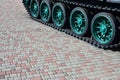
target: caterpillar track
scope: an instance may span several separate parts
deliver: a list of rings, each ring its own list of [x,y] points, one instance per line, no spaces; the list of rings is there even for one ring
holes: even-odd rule
[[[95,1],[94,3],[92,0],[91,0],[88,2],[88,1],[85,1],[83,0],[83,1],[81,0],[80,1],[74,1],[74,0],[23,0],[23,4],[26,9],[28,13],[32,19],[42,23],[43,24],[47,25],[53,28],[58,30],[59,31],[65,32],[67,34],[84,41],[85,41],[99,48],[102,48],[102,49],[117,49],[120,48],[120,3],[118,3],[119,1],[117,3],[104,2],[104,1]],[[81,13],[83,12],[83,13],[85,13],[86,15],[84,16],[84,14],[82,14],[86,20],[83,20],[87,22],[84,22],[84,23],[86,23],[86,24],[84,24],[85,25],[87,24],[88,27],[84,29],[85,30],[85,32],[83,33],[82,31],[81,32],[82,34],[80,34],[80,31],[74,31],[75,29],[73,29],[74,28],[74,26],[72,27],[73,23],[71,23],[74,22],[75,19],[74,19],[74,15],[76,19],[76,15],[80,13],[77,13],[81,11]],[[60,12],[59,12],[59,15],[56,12],[55,10],[58,10],[59,9],[60,10],[60,8],[65,10],[64,12],[65,14],[68,14],[64,16],[62,16],[62,17],[65,17],[65,20],[63,20],[63,23],[62,20],[61,21],[59,19],[61,19],[61,17],[58,17],[58,19],[55,19],[56,17],[53,16],[57,14],[57,16],[60,16]],[[38,10],[37,12],[36,15],[34,15],[32,14],[32,5],[34,5],[32,2],[38,2],[36,4],[38,4],[39,5],[37,10]],[[44,6],[48,5],[47,6],[50,6],[48,8],[49,9],[49,15],[47,15],[47,20],[46,17],[45,18],[43,16],[45,16],[45,12],[44,15],[42,15],[43,13],[42,13],[42,9],[44,9]],[[95,23],[95,21],[98,21],[99,22],[101,19],[105,19],[103,20],[104,23],[103,24],[101,22],[99,24],[102,25],[102,26],[99,27],[103,27],[99,29],[96,29],[96,26],[93,28],[93,31],[91,26],[95,26],[91,24],[97,24],[97,22]],[[108,28],[103,25],[103,24],[107,25],[108,23],[105,24],[105,21],[104,20],[106,20],[106,22],[109,22],[109,24],[113,24],[111,25],[111,28]],[[99,34],[96,34],[98,37],[95,37],[94,31],[96,33],[96,30],[98,30],[98,32],[101,32]],[[107,34],[109,36],[109,33],[110,33],[110,36],[113,36],[111,39],[111,40],[108,40]],[[83,22],[83,21],[80,21],[81,19],[78,19],[78,22],[79,22],[80,26],[83,25],[83,23],[81,24],[81,22]],[[104,14],[107,15],[105,17],[108,16],[107,19],[106,18],[104,18],[104,16],[102,16],[102,15],[104,15]],[[114,33],[113,35],[111,35],[113,31]],[[78,28],[76,28],[76,25],[75,28],[76,28],[76,30],[78,30]],[[34,8],[33,9],[35,9],[36,7],[34,6]],[[75,10],[77,14],[75,14]],[[58,20],[59,22],[56,22]],[[73,18],[71,19],[72,16]],[[111,31],[112,28],[113,30]],[[45,10],[43,10],[44,12]],[[72,12],[74,13],[72,14]],[[75,23],[75,25],[77,24]],[[101,37],[99,37],[101,35]],[[105,38],[106,36],[107,38]],[[97,38],[99,39],[97,40]],[[101,15],[101,16],[98,15]],[[105,41],[106,40],[106,42]]]

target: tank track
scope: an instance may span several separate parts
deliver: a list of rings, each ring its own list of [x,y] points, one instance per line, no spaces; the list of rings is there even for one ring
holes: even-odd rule
[[[63,29],[55,27],[56,26],[52,23],[46,23],[44,22],[40,19],[35,18],[30,15],[29,11],[29,7],[27,6],[23,3],[24,6],[26,10],[32,19],[46,25],[51,27],[57,30],[65,33],[78,39],[86,42],[92,45],[102,49],[111,49],[116,51],[117,50],[120,48],[120,40],[119,43],[110,45],[109,46],[105,46],[98,44],[95,40],[94,41],[92,37],[88,38],[90,37],[81,37],[76,35],[69,29]],[[120,9],[116,8],[108,7],[106,5],[106,7],[98,5],[94,5],[85,3],[79,3],[71,1],[63,0],[57,0],[54,2],[63,2],[63,3],[71,5],[71,4],[74,5],[83,7],[88,8],[92,8],[100,10],[104,10],[108,11],[117,12],[118,13],[119,12],[120,14]],[[120,27],[119,28],[120,30]]]

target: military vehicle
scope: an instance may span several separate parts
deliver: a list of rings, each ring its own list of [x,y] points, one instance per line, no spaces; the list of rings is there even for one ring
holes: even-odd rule
[[[33,19],[58,30],[66,33],[77,38],[85,41],[97,47],[106,49],[109,48],[115,48],[119,46],[120,46],[120,0],[23,0],[23,4],[25,7],[28,13],[31,17]]]

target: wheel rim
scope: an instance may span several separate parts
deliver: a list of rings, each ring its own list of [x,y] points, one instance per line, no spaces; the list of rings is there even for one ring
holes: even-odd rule
[[[64,15],[65,17],[63,9],[58,5],[54,7],[53,10],[53,15],[52,16],[54,24],[58,27],[62,27],[64,24],[65,19]]]
[[[23,0],[23,2],[25,5],[29,5],[30,0]]]
[[[31,13],[32,17],[38,17],[38,13],[39,9],[38,8],[38,4],[36,0],[32,0],[30,8]]]
[[[46,22],[49,21],[50,17],[50,8],[49,10],[50,6],[49,5],[43,2],[43,4],[42,2],[40,8],[41,12],[40,10],[41,14],[41,19]]]
[[[87,21],[86,18],[82,12],[78,10],[73,10],[73,11],[70,16],[70,25],[72,29],[75,33],[80,35],[85,33],[85,32],[87,28],[87,24],[86,26]]]
[[[114,30],[110,20],[107,18],[103,16],[100,16],[96,18],[92,26],[93,28],[92,27],[93,31],[92,29],[93,36],[98,42],[102,44],[106,44],[110,42],[111,41],[114,34]]]

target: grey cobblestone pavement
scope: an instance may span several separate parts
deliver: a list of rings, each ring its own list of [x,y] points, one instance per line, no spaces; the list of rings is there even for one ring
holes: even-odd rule
[[[0,3],[0,79],[3,80],[120,80],[120,52],[118,51],[105,50],[99,49],[83,41],[81,41],[63,33],[53,29],[40,23],[33,20],[29,17],[22,4],[22,0],[1,0]]]

